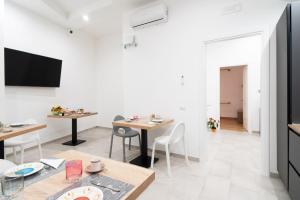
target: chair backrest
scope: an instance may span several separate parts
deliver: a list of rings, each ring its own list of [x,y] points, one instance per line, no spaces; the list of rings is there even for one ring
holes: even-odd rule
[[[15,164],[7,160],[0,159],[0,174],[2,174],[7,170],[10,168],[15,167],[13,166],[17,166]]]
[[[176,124],[171,131],[170,136],[170,143],[176,143],[180,141],[184,136],[185,132],[185,124],[182,122],[180,122]]]
[[[35,132],[24,134],[16,137],[16,139],[27,141],[28,141],[32,140],[30,141],[40,140],[40,138],[39,133],[35,131]],[[23,122],[23,123],[28,125],[31,124],[37,124],[38,122],[34,119],[28,119]]]
[[[131,130],[131,128],[127,127],[117,126],[113,126],[113,132],[118,133],[118,130],[121,128],[125,130],[125,133]],[[126,120],[125,119],[123,116],[119,115],[118,115],[114,118],[114,121]]]

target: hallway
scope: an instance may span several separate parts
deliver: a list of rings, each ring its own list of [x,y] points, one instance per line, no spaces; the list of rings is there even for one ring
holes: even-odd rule
[[[238,122],[238,120],[234,118],[222,118],[221,116],[220,123],[220,129],[225,130],[229,130],[243,132],[247,131],[243,126],[243,124]]]

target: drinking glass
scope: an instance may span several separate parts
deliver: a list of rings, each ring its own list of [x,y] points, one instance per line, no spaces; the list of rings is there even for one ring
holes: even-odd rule
[[[82,160],[73,160],[69,161],[66,161],[66,180],[70,182],[75,182],[79,181],[82,175]]]
[[[15,177],[9,178],[11,177],[5,177],[1,178],[1,189],[3,196],[7,199],[14,199],[18,198],[21,194],[24,188],[24,176],[17,176],[19,177]]]

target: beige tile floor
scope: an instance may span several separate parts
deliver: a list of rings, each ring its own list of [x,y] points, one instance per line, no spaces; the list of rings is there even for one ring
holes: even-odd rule
[[[290,200],[280,180],[276,178],[265,177],[260,174],[260,139],[257,135],[243,134],[236,133],[232,131],[222,131],[210,136],[209,155],[206,162],[191,162],[189,167],[185,164],[184,159],[171,157],[173,177],[171,178],[167,176],[165,156],[158,154],[160,161],[155,165],[156,179],[154,183],[139,197],[139,200],[236,200]],[[65,138],[43,145],[44,157],[50,156],[59,152],[70,149],[74,149],[99,156],[108,157],[111,130],[107,129],[99,128],[94,128],[79,134],[79,138],[87,139],[87,142],[75,147],[64,146],[60,144],[69,138]],[[113,159],[122,161],[122,154],[121,139],[116,139],[114,143],[113,154]],[[29,149],[25,155],[25,161],[33,161],[38,160],[38,153],[33,149]],[[138,150],[133,150],[127,153],[127,159],[130,160],[139,154]]]

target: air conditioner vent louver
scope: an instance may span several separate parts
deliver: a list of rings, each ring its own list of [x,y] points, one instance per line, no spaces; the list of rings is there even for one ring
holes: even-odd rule
[[[162,4],[156,4],[158,5],[153,5],[145,7],[144,7],[140,9],[130,16],[130,24],[131,28],[136,29],[143,28],[154,25],[169,21],[168,20],[168,11],[166,5]]]

